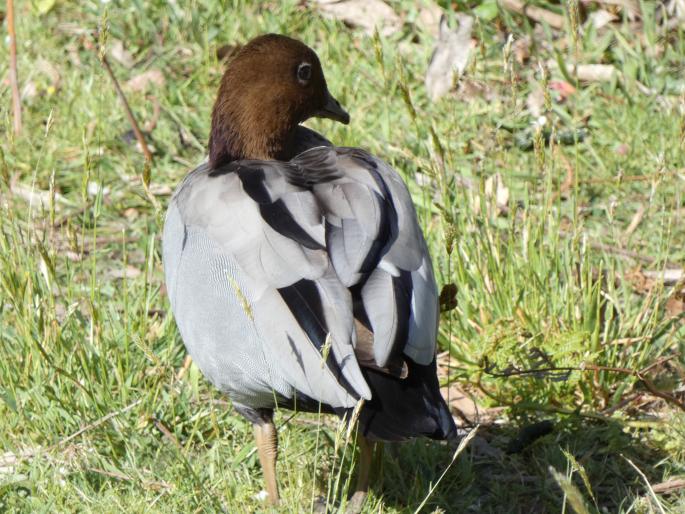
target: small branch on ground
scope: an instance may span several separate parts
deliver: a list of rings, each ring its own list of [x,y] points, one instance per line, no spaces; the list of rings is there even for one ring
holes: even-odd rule
[[[656,366],[676,357],[676,354],[658,361],[640,370],[620,367],[614,367],[591,364],[586,364],[582,367],[550,367],[530,369],[509,369],[499,372],[495,371],[493,366],[485,366],[483,372],[488,375],[500,378],[504,378],[514,376],[537,375],[548,373],[569,373],[573,371],[589,371],[598,372],[603,371],[631,375],[638,379],[651,394],[662,399],[672,405],[685,412],[685,404],[673,395],[659,390],[650,379],[644,375]]]
[[[520,0],[501,0],[502,6],[511,11],[526,16],[536,22],[545,22],[553,28],[556,29],[562,29],[564,26],[564,17],[540,7],[527,5],[527,2]]]
[[[0,457],[0,467],[7,466],[13,466],[20,462],[55,450],[66,445],[83,434],[100,426],[110,420],[120,415],[129,411],[141,403],[143,399],[138,399],[132,403],[116,411],[110,413],[82,427],[72,434],[45,448],[40,447],[22,452],[19,454],[14,454],[10,453]]]
[[[183,447],[175,436],[165,424],[158,418],[152,417],[150,419],[158,430],[162,433],[162,435],[176,447],[179,451],[183,452]]]
[[[10,59],[9,66],[9,80],[11,85],[13,105],[13,122],[14,132],[17,136],[22,132],[21,100],[18,84],[17,62],[16,53],[16,35],[14,19],[14,4],[13,0],[7,0],[7,14],[6,12],[8,30]]]
[[[61,440],[52,447],[64,446],[67,443],[83,434],[84,433],[100,426],[111,419],[120,415],[132,409],[142,402],[142,399],[138,399],[125,407],[116,411],[110,413],[87,425],[81,428],[69,436]]]
[[[147,162],[151,163],[153,159],[152,154],[146,142],[144,135],[139,126],[135,118],[124,93],[110,65],[105,53],[100,50],[95,37],[96,44],[92,47],[96,52],[101,63],[111,80],[124,109],[126,115]]]
[[[658,494],[668,494],[684,488],[685,488],[685,478],[672,478],[664,482],[652,486],[653,491]]]

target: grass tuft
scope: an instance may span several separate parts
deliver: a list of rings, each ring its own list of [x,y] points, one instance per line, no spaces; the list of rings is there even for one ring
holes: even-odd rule
[[[440,287],[447,285],[439,339],[441,380],[463,430],[481,424],[462,453],[444,444],[420,441],[384,448],[366,512],[683,512],[685,490],[653,487],[685,472],[685,414],[682,410],[685,301],[683,278],[660,280],[662,270],[682,269],[685,258],[684,198],[685,134],[684,32],[681,26],[663,32],[656,3],[639,2],[640,22],[611,6],[620,19],[600,30],[587,21],[588,3],[535,0],[536,5],[566,16],[567,29],[555,32],[491,2],[456,2],[459,9],[477,14],[471,61],[452,94],[432,103],[422,81],[435,39],[415,24],[418,6],[402,0],[390,2],[408,21],[395,35],[369,35],[324,17],[302,2],[99,2],[23,2],[16,14],[19,76],[23,91],[23,135],[12,133],[9,88],[1,88],[0,209],[0,509],[8,511],[267,512],[260,496],[262,478],[250,427],[185,359],[163,284],[159,242],[164,210],[175,184],[205,157],[211,108],[223,68],[215,50],[265,32],[282,32],[301,38],[320,53],[330,89],[352,115],[348,128],[322,119],[306,123],[342,146],[361,146],[391,163],[407,181],[428,239]],[[278,412],[282,512],[313,510],[315,496],[324,496],[331,511],[344,509],[356,459],[351,436],[331,417]],[[91,39],[94,29],[133,110],[155,152],[151,166],[136,148],[128,121]],[[610,81],[582,81],[577,64],[599,63],[615,67]],[[135,89],[127,81],[158,69],[165,80]],[[131,61],[113,56],[120,41]],[[469,396],[473,413],[456,396]],[[541,95],[539,114],[529,107]],[[8,63],[0,60],[0,75],[6,76]]]

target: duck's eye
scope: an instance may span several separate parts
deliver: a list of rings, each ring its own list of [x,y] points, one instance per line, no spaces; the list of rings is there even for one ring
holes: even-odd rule
[[[304,85],[310,81],[311,77],[311,64],[304,62],[298,66],[297,71],[297,78],[300,83]]]

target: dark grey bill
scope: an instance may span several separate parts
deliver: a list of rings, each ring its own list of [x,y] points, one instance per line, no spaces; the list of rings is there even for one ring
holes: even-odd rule
[[[350,120],[349,114],[345,111],[337,100],[326,90],[325,105],[313,115],[317,117],[328,118],[340,122],[344,124],[348,124]]]

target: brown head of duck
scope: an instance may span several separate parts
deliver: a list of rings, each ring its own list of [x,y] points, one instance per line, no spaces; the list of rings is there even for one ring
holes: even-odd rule
[[[349,115],[329,92],[320,62],[315,52],[303,43],[282,35],[268,34],[253,39],[240,49],[228,65],[221,82],[212,114],[212,122],[209,143],[209,165],[214,169],[234,160],[245,159],[286,160],[293,157],[291,149],[297,126],[302,122],[312,117],[326,117],[345,124],[349,123]]]

